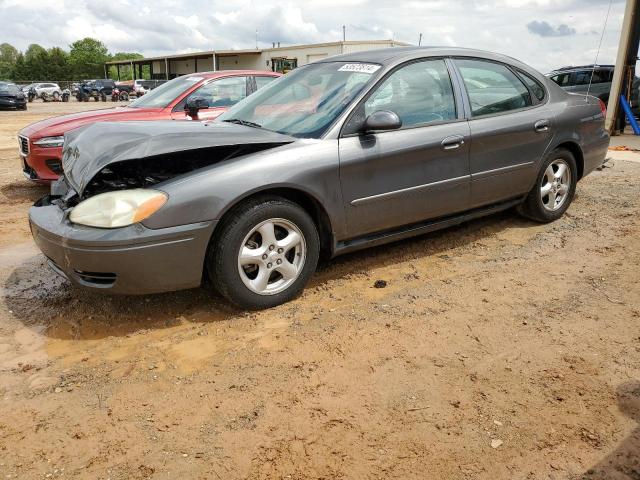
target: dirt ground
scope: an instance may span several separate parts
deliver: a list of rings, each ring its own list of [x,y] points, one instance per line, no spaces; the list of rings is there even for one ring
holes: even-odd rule
[[[47,191],[23,179],[14,135],[25,124],[50,115],[112,105],[70,104],[31,104],[28,112],[0,112],[0,396],[0,478],[163,479],[317,478],[330,479],[640,479],[640,162],[618,161],[584,179],[566,216],[553,224],[538,225],[507,212],[434,234],[339,258],[321,268],[300,299],[269,311],[250,313],[235,310],[204,289],[144,297],[107,297],[76,290],[49,270],[30,238],[26,214],[31,203]],[[375,280],[386,280],[386,288],[373,288]]]

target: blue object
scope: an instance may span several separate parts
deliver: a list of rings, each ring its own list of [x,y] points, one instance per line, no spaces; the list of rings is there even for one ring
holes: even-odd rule
[[[635,136],[640,136],[640,127],[633,114],[631,108],[624,95],[620,95],[620,101],[622,106],[624,110],[629,123],[633,130]]]

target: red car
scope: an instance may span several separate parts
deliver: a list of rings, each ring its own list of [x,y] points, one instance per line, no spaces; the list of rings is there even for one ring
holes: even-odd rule
[[[38,183],[47,183],[57,179],[62,172],[61,160],[65,133],[69,131],[94,122],[106,121],[165,120],[184,120],[188,118],[185,107],[189,98],[200,97],[207,101],[198,103],[206,106],[198,112],[198,120],[209,120],[215,118],[231,106],[278,77],[280,73],[264,71],[224,71],[196,73],[178,77],[160,86],[126,106],[71,114],[47,119],[29,125],[21,130],[18,135],[19,146],[24,173],[27,178]]]

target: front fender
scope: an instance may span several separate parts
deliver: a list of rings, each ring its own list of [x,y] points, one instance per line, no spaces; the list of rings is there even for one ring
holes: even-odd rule
[[[284,188],[301,192],[315,199],[326,211],[337,239],[342,238],[345,233],[344,209],[340,185],[337,140],[302,140],[271,151],[265,151],[213,165],[155,186],[169,195],[168,204],[142,223],[149,228],[161,228],[204,221],[218,220],[233,207],[247,198],[260,192]]]

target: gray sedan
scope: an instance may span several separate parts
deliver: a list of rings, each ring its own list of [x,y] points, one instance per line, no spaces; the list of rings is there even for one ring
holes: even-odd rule
[[[141,294],[212,285],[229,300],[245,308],[266,308],[288,301],[300,293],[315,270],[319,259],[436,230],[512,207],[537,222],[552,222],[568,209],[579,180],[603,163],[609,142],[602,103],[594,97],[569,94],[535,70],[509,57],[469,49],[408,47],[371,51],[333,57],[297,69],[242,101],[214,122],[149,122],[97,123],[66,134],[63,158],[64,175],[29,212],[33,237],[54,270],[76,285],[108,293]],[[200,107],[196,98],[186,106],[192,113]]]

